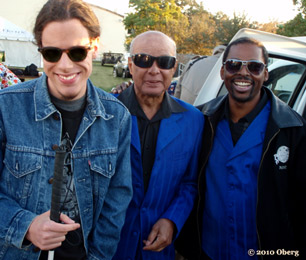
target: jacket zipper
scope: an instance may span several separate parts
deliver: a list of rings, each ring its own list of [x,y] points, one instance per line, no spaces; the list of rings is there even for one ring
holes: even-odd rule
[[[258,182],[259,177],[259,173],[261,172],[262,163],[266,154],[269,149],[271,143],[278,134],[279,134],[280,130],[278,128],[278,131],[274,134],[270,140],[266,149],[263,154],[260,164],[259,171],[258,170],[257,185],[257,196],[256,211],[256,215],[257,217],[258,200],[258,188],[259,180]],[[257,234],[258,242],[259,249],[261,249],[261,244],[258,230],[257,221],[256,219],[256,230]],[[262,259],[263,259],[263,256],[259,257]]]

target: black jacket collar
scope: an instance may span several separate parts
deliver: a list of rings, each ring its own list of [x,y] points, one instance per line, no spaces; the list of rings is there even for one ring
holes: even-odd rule
[[[132,84],[132,85],[121,93],[117,98],[128,108],[131,113],[131,114],[135,114],[133,110],[136,109],[141,109],[139,105],[135,96],[134,88],[134,84]],[[187,111],[187,109],[186,109],[177,102],[169,95],[167,91],[165,93],[165,97],[163,102],[167,103],[166,106],[169,113],[165,113],[170,115],[165,117],[169,117],[172,113],[181,113]],[[135,101],[137,102],[137,106],[136,107]]]
[[[270,101],[271,99],[271,118],[276,124],[279,128],[283,128],[300,126],[304,125],[302,121],[294,110],[288,109],[288,105],[286,104],[275,96],[269,88],[263,87],[267,94]],[[206,103],[198,107],[206,117],[213,117],[218,116],[224,105],[227,97],[227,95],[224,95]]]

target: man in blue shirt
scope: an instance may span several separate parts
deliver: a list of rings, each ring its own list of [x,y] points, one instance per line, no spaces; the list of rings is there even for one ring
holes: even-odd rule
[[[268,78],[268,54],[264,46],[259,42],[250,38],[241,38],[230,43],[224,53],[223,62],[220,74],[228,91],[228,95],[217,98],[200,107],[205,117],[206,122],[203,137],[203,147],[201,155],[201,165],[199,180],[199,199],[189,223],[181,234],[183,241],[177,244],[177,249],[189,259],[235,260],[263,258],[274,259],[281,259],[286,256],[291,259],[295,256],[305,257],[306,241],[305,237],[306,227],[305,223],[306,213],[305,201],[306,193],[305,155],[306,151],[306,129],[304,119],[288,106],[275,97],[271,91],[262,85]]]
[[[167,91],[176,68],[176,45],[170,37],[158,31],[148,31],[137,36],[132,42],[129,61],[129,67],[133,78],[134,84],[117,96],[127,107],[132,115],[132,129],[131,156],[133,187],[133,197],[126,214],[125,224],[121,233],[121,237],[114,260],[130,259],[137,260],[173,260],[175,256],[173,242],[180,231],[192,208],[196,193],[196,188],[198,156],[200,150],[204,118],[200,111],[188,104],[169,95]]]

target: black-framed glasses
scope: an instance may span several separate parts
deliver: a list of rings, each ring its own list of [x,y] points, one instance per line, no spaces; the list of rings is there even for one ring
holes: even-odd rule
[[[262,72],[266,66],[264,63],[258,60],[253,60],[245,61],[234,59],[229,59],[224,62],[223,63],[223,64],[228,72],[232,74],[238,73],[242,68],[244,66],[246,66],[247,70],[252,74],[257,76],[262,73]]]
[[[46,47],[38,48],[38,50],[42,55],[45,60],[49,62],[57,62],[59,61],[61,57],[63,52],[67,53],[68,57],[73,61],[76,62],[80,62],[84,60],[87,57],[88,51],[92,49],[92,47],[90,46],[76,46],[66,49],[62,49],[55,47]]]
[[[139,53],[141,54],[136,54],[132,55],[132,59],[135,65],[142,68],[149,68],[153,65],[154,61],[156,61],[159,68],[162,69],[171,69],[175,66],[176,60],[176,58],[172,56],[161,56],[155,57],[147,54]]]

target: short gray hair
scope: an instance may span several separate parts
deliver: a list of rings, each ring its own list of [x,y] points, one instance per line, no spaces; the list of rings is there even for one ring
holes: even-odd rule
[[[150,34],[155,34],[160,35],[166,37],[171,43],[172,41],[175,51],[175,57],[176,55],[176,44],[174,40],[172,38],[165,34],[159,31],[153,30],[149,30],[151,31],[147,31],[136,36],[131,42],[130,46],[130,50],[129,51],[131,56],[133,54],[133,50],[134,44],[137,39]]]

